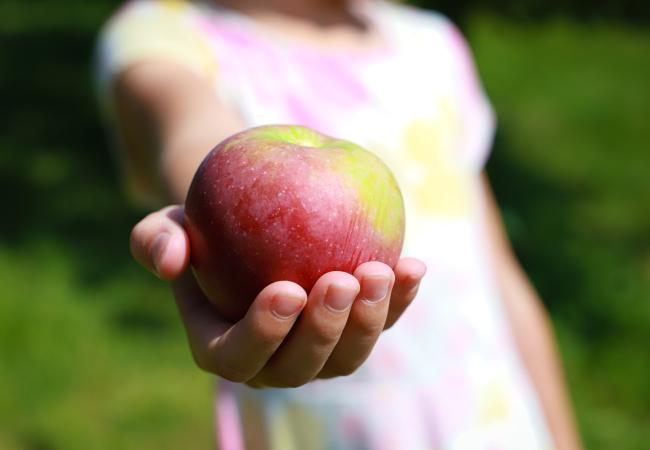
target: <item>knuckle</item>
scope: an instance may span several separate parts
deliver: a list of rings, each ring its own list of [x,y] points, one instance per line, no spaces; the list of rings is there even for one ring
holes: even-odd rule
[[[384,329],[384,327],[389,311],[387,307],[384,311],[375,311],[370,314],[356,314],[350,318],[346,326],[346,334],[349,333],[354,336],[355,345],[367,342],[374,342]]]
[[[385,320],[381,321],[377,321],[360,329],[360,339],[372,341],[374,342],[384,329]]]
[[[197,367],[203,371],[210,373],[214,373],[211,367],[211,366],[206,359],[197,355],[196,352],[192,352],[192,356],[195,364]]]
[[[357,326],[359,335],[359,339],[366,340],[372,340],[376,339],[379,334],[383,331],[385,323],[385,317],[381,317],[374,320],[368,320],[359,322]]]
[[[229,381],[237,383],[244,383],[250,379],[250,376],[246,373],[237,368],[230,366],[219,365],[214,373],[223,378]]]
[[[358,359],[350,359],[343,361],[336,361],[332,363],[327,372],[330,377],[348,376],[354,373],[361,365],[365,360],[360,358]]]
[[[342,328],[329,324],[317,328],[314,330],[313,341],[314,345],[318,347],[324,347],[329,346],[335,343],[339,340],[342,330]]]
[[[215,374],[214,368],[212,363],[209,358],[207,358],[201,353],[192,348],[191,354],[195,364],[198,368],[206,372]]]
[[[202,370],[211,374],[213,374],[232,382],[243,383],[247,381],[251,378],[245,370],[232,364],[224,363],[223,361],[219,361],[214,358],[204,355],[200,356],[193,352],[193,357],[196,365]]]

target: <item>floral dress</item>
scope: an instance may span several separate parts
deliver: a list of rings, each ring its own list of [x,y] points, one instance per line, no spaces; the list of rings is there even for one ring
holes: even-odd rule
[[[488,261],[479,176],[488,155],[495,125],[493,112],[478,80],[468,48],[455,26],[442,15],[382,1],[358,2],[358,11],[381,35],[382,45],[368,50],[333,50],[309,45],[272,33],[247,16],[209,2],[135,0],[125,4],[107,23],[99,38],[97,68],[99,91],[110,117],[112,107],[108,93],[112,79],[130,65],[150,58],[183,65],[211,82],[220,101],[237,112],[248,127],[274,123],[301,124],[340,138],[349,139],[378,154],[393,170],[404,194],[407,223],[404,254],[422,259],[429,267],[417,298],[394,327],[383,333],[367,362],[351,376],[313,382],[296,389],[254,389],[222,380],[218,382],[215,425],[217,444],[222,450],[257,449],[289,450],[344,449],[439,449],[532,450],[553,448],[537,396],[516,350]]]

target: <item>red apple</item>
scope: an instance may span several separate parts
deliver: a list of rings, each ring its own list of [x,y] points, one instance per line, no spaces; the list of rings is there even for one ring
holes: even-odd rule
[[[191,264],[199,285],[221,315],[233,321],[240,319],[262,288],[275,281],[288,280],[298,283],[308,292],[319,277],[329,271],[353,272],[360,263],[376,260],[394,267],[401,253],[404,231],[404,209],[401,193],[394,177],[386,166],[377,156],[348,141],[333,138],[304,127],[279,125],[253,128],[226,139],[208,154],[195,174],[185,204],[186,223],[191,245]]]

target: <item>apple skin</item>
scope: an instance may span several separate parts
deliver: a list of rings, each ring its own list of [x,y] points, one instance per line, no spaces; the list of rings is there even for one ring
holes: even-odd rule
[[[232,136],[215,147],[205,158],[194,176],[185,204],[185,223],[191,246],[191,264],[196,280],[219,314],[233,322],[243,317],[257,294],[270,283],[281,280],[295,281],[308,292],[320,276],[329,271],[353,272],[361,264],[368,261],[381,261],[394,268],[402,250],[404,231],[404,208],[401,192],[391,172],[377,156],[348,141],[331,138],[303,126],[276,125],[252,128]]]

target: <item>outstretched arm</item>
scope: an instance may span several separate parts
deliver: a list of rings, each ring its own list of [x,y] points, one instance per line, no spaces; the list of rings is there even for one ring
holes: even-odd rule
[[[582,446],[578,435],[562,370],[561,364],[555,345],[551,322],[540,300],[518,262],[506,235],[487,177],[483,176],[483,187],[485,210],[485,222],[491,245],[491,255],[504,305],[514,338],[522,359],[540,399],[557,450],[580,450]]]
[[[131,249],[136,260],[161,278],[170,280],[194,358],[200,367],[230,380],[256,386],[296,387],[318,378],[326,378],[350,374],[359,367],[368,356],[383,329],[392,326],[415,296],[426,267],[420,261],[409,258],[401,259],[393,270],[381,262],[370,262],[360,265],[354,273],[332,272],[323,275],[308,293],[295,283],[279,281],[268,286],[260,292],[243,319],[232,324],[217,315],[201,291],[188,268],[190,247],[183,225],[183,206],[172,206],[150,214],[134,227],[131,237]],[[129,68],[117,80],[113,94],[117,115],[117,127],[130,184],[142,198],[155,198],[159,204],[183,202],[194,172],[210,148],[229,135],[244,128],[236,114],[218,101],[212,85],[189,70],[167,63],[145,62]]]

